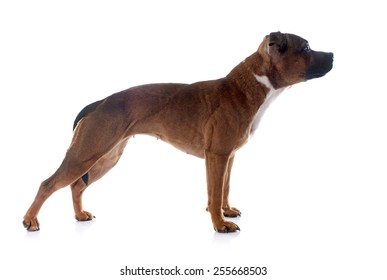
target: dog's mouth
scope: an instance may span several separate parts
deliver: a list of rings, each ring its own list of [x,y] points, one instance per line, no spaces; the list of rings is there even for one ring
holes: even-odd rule
[[[306,75],[306,79],[308,80],[322,77],[329,72],[330,68],[329,70],[325,72],[311,73],[307,73]]]

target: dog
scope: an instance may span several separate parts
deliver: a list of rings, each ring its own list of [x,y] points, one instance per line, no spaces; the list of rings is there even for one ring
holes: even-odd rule
[[[118,162],[130,137],[140,133],[157,137],[187,153],[205,159],[208,197],[207,211],[210,213],[214,229],[222,233],[240,231],[238,225],[231,221],[225,220],[225,217],[238,217],[242,212],[229,204],[230,175],[233,164],[235,152],[245,144],[253,134],[264,112],[272,101],[285,89],[295,84],[323,76],[333,68],[333,53],[313,51],[306,40],[296,35],[274,32],[265,36],[257,51],[248,57],[233,69],[226,77],[215,80],[203,81],[191,84],[167,83],[149,84],[133,87],[86,106],[75,119],[73,139],[63,161],[54,174],[42,183],[32,204],[24,216],[23,225],[29,231],[38,231],[40,227],[37,216],[42,205],[51,194],[67,185],[71,186],[73,204],[76,220],[81,221],[89,221],[95,217],[82,208],[82,194],[89,185],[102,177]]]

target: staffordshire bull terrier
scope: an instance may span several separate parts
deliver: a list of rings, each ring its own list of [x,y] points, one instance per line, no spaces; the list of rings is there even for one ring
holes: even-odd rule
[[[39,230],[40,226],[37,217],[38,213],[46,199],[57,190],[68,185],[71,187],[75,218],[79,221],[93,220],[94,216],[82,208],[82,194],[89,185],[104,176],[118,161],[129,139],[136,134],[146,134],[154,136],[189,154],[205,159],[208,197],[207,209],[211,216],[214,229],[220,233],[239,231],[238,225],[223,218],[240,216],[241,212],[229,204],[230,175],[236,151],[246,143],[254,132],[266,108],[283,90],[292,85],[323,76],[333,68],[333,53],[312,51],[306,40],[296,35],[274,32],[265,36],[257,51],[236,66],[226,77],[215,80],[203,81],[191,84],[168,83],[150,84],[133,87],[86,106],[75,119],[73,139],[62,163],[53,175],[42,182],[34,200],[24,217],[23,223],[29,232]]]

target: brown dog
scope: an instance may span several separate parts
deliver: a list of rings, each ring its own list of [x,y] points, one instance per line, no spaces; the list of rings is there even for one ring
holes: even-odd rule
[[[148,134],[163,140],[185,152],[205,159],[208,191],[208,207],[215,230],[219,232],[233,232],[240,229],[236,224],[225,220],[224,216],[235,217],[240,215],[240,210],[230,206],[228,200],[230,177],[235,152],[246,143],[256,128],[263,113],[272,100],[288,86],[314,78],[321,77],[331,70],[333,62],[333,53],[311,51],[307,41],[295,35],[276,32],[266,36],[256,52],[239,64],[224,78],[190,84],[179,84],[173,83],[144,85],[128,89],[86,106],[78,115],[74,124],[74,136],[63,162],[55,173],[41,184],[35,199],[24,217],[23,225],[30,231],[39,230],[38,213],[45,200],[58,189],[71,185],[76,220],[85,221],[93,219],[93,215],[82,208],[82,195],[86,187],[107,173],[118,161],[130,137],[136,134]]]

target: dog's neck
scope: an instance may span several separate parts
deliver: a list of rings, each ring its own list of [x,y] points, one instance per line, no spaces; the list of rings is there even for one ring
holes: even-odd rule
[[[254,118],[254,119],[250,132],[251,135],[253,135],[259,124],[262,117],[266,110],[269,106],[279,95],[286,88],[283,88],[275,89],[272,85],[268,77],[264,75],[262,76],[255,74],[254,75],[254,76],[257,82],[265,86],[268,90],[268,91],[265,98],[263,103],[260,106]]]
[[[257,81],[254,75],[258,75],[262,76],[266,74],[265,71],[268,67],[267,63],[263,57],[257,52],[248,57],[231,70],[229,74],[225,77],[230,80],[237,85],[239,89],[243,91],[245,94],[252,95],[247,97],[264,98],[270,89],[263,84],[257,87]],[[269,83],[273,86],[272,82]]]
[[[247,58],[233,69],[226,78],[236,84],[240,92],[248,101],[247,103],[249,108],[244,108],[252,113],[252,121],[250,133],[253,135],[258,126],[263,115],[269,106],[279,95],[286,87],[275,88],[270,78],[273,78],[267,76],[265,72],[270,66],[266,60],[257,52]]]
[[[267,75],[267,73],[272,73],[272,66],[270,61],[261,56],[259,52],[256,52],[237,65],[225,78],[237,86],[241,93],[249,100],[249,104],[255,107],[256,111],[261,105],[267,99],[268,95],[277,95],[275,93],[282,92],[284,88],[276,86],[277,80],[273,77]]]

